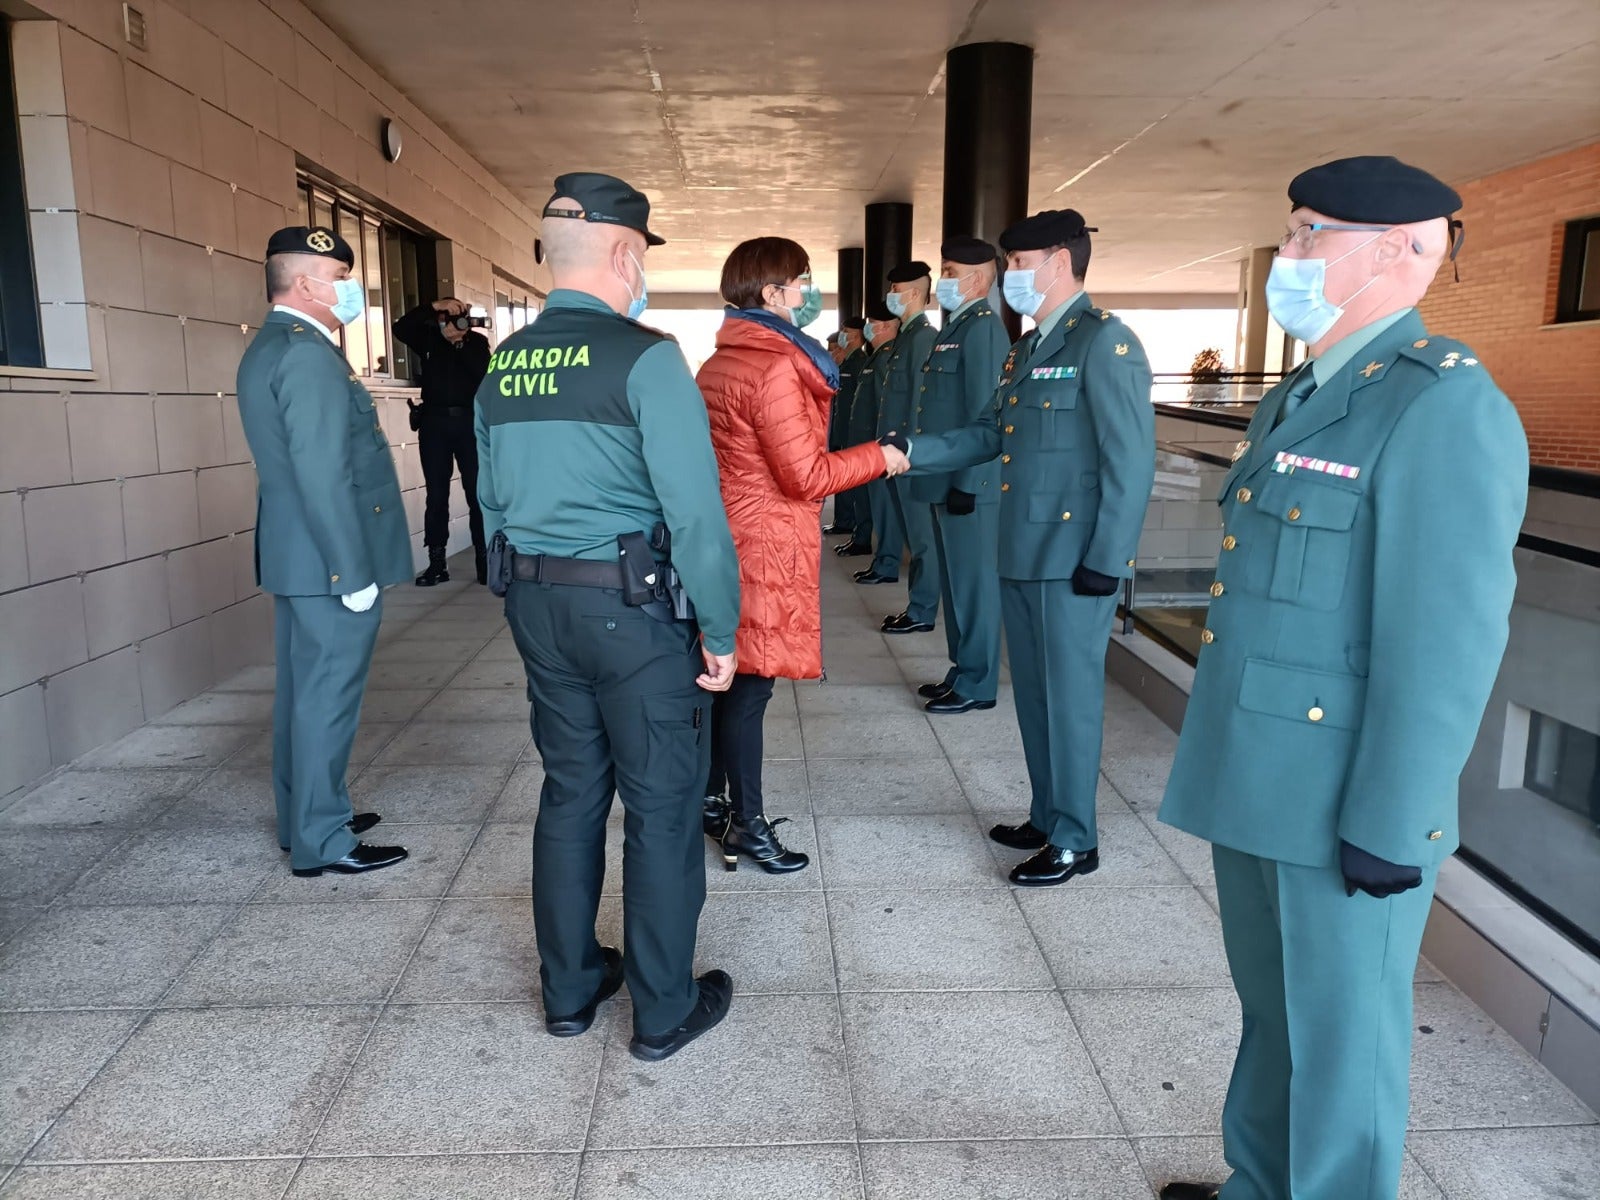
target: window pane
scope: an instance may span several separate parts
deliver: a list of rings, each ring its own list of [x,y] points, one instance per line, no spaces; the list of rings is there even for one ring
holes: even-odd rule
[[[388,355],[388,310],[385,300],[379,227],[375,222],[367,221],[363,224],[364,261],[365,271],[364,281],[368,305],[366,317],[374,374],[387,375],[394,373]]]
[[[312,206],[313,219],[308,224],[333,228],[333,210],[331,200],[321,194],[313,193]]]
[[[1585,313],[1600,310],[1600,228],[1588,231],[1582,247],[1583,260],[1579,285],[1578,308]]]
[[[309,189],[302,186],[299,190],[300,210],[300,220],[303,225],[309,226],[313,224],[311,208],[311,198]]]
[[[512,331],[510,300],[506,292],[497,289],[495,295],[495,328],[497,341],[502,340],[509,336]]]
[[[346,355],[356,375],[368,375],[372,373],[368,347],[367,327],[364,322],[356,321],[344,327]],[[351,271],[351,278],[363,280],[363,245],[360,219],[355,214],[341,206],[336,213],[336,230],[351,247],[355,256],[355,263]]]
[[[409,310],[415,305],[407,300],[404,284],[404,257],[401,247],[401,235],[394,227],[388,227],[383,230],[385,279],[391,319]],[[393,374],[397,379],[408,380],[412,378],[409,353],[404,343],[396,339],[391,339],[391,353],[393,357]]]

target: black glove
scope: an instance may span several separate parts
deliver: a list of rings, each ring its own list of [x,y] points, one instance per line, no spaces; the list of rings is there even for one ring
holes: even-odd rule
[[[1120,580],[1116,577],[1104,575],[1081,564],[1074,572],[1071,578],[1071,585],[1075,594],[1080,595],[1103,597],[1115,594],[1119,588]]]
[[[947,494],[946,507],[950,515],[955,516],[968,515],[975,512],[977,495],[952,487]]]
[[[1341,839],[1340,848],[1340,869],[1345,882],[1347,896],[1353,897],[1358,889],[1376,898],[1385,898],[1419,886],[1422,878],[1421,867],[1393,863],[1373,855]]]
[[[420,407],[415,403],[409,399],[407,399],[409,427],[413,431],[419,431],[422,421],[422,412]]]
[[[908,453],[909,441],[905,436],[895,431],[892,431],[878,439],[878,444],[891,446],[904,454]]]

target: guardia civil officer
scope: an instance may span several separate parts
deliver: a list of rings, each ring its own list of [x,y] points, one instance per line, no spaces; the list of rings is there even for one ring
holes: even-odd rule
[[[850,438],[853,444],[859,436],[871,439],[878,436],[883,395],[900,323],[880,301],[869,301],[863,332],[865,343],[872,348],[851,408]],[[868,513],[872,538],[872,561],[866,569],[854,573],[855,582],[865,585],[897,583],[905,545],[904,529],[895,509],[891,490],[893,479],[877,479],[867,485]],[[853,553],[847,545],[838,549],[844,556]]]
[[[851,410],[868,357],[862,332],[864,321],[860,316],[845,319],[836,336],[839,358],[840,385],[831,405],[828,450],[835,452],[851,444],[848,440]],[[833,523],[822,531],[827,535],[850,535],[852,543],[866,543],[865,553],[870,553],[871,530],[865,488],[852,488],[838,494],[834,499]],[[865,525],[864,536],[857,537],[858,526]]]
[[[954,714],[995,707],[999,681],[1000,639],[1000,593],[998,567],[1000,464],[992,460],[961,471],[921,475],[909,480],[909,502],[929,509],[936,541],[950,667],[942,681],[920,686],[929,713]],[[918,437],[948,432],[982,419],[990,407],[1010,340],[988,297],[996,281],[996,251],[986,240],[959,236],[941,247],[941,275],[936,287],[936,300],[948,315],[923,368],[911,432]]]
[[[533,735],[546,771],[533,842],[533,900],[547,1030],[558,1037],[586,1032],[600,1004],[627,980],[634,1008],[633,1055],[648,1060],[665,1058],[723,1019],[732,984],[722,970],[692,977],[697,922],[705,892],[700,810],[709,759],[711,691],[724,691],[733,682],[739,605],[738,565],[722,502],[705,405],[676,343],[636,321],[646,305],[644,253],[664,240],[648,230],[649,200],[620,179],[595,173],[561,175],[544,212],[541,236],[555,285],[540,317],[498,346],[476,400],[480,498],[489,534],[503,533],[511,551],[505,612],[527,674]],[[623,897],[626,955],[597,943],[594,925],[603,883],[605,824],[615,791],[625,809]],[[698,620],[688,619],[670,585],[675,571]]]
[[[884,370],[879,403],[878,436],[911,428],[923,367],[939,335],[926,316],[932,285],[928,264],[914,260],[891,268],[887,277],[890,287],[884,306],[899,319],[899,329]],[[940,566],[930,507],[913,499],[910,479],[896,476],[886,482],[891,518],[898,524],[909,552],[908,603],[906,611],[886,616],[881,625],[883,632],[895,635],[933,631],[937,617],[940,597]]]
[[[1309,346],[1311,359],[1262,399],[1221,492],[1225,535],[1188,711],[1160,819],[1211,841],[1226,950],[1243,1013],[1243,1033],[1222,1119],[1225,1156],[1234,1173],[1219,1193],[1228,1200],[1395,1200],[1407,1121],[1413,975],[1440,861],[1457,847],[1457,782],[1477,733],[1505,645],[1515,584],[1513,552],[1527,500],[1528,445],[1514,408],[1466,344],[1429,332],[1415,309],[1451,248],[1458,194],[1424,171],[1383,156],[1330,161],[1293,179],[1287,231],[1267,282],[1267,307],[1280,326]],[[1217,1184],[1169,1183],[1164,1200],[1216,1197]]]
[[[997,825],[990,836],[1005,846],[1036,852],[1010,872],[1011,882],[1028,887],[1058,884],[1098,868],[1095,798],[1102,739],[1105,657],[1120,579],[1130,577],[1154,476],[1154,420],[1150,400],[1151,374],[1141,343],[1117,317],[1093,307],[1083,285],[1091,251],[1090,230],[1076,210],[1043,211],[1008,228],[1000,239],[1008,258],[1003,293],[1012,308],[1038,324],[1008,352],[988,413],[981,422],[941,436],[911,439],[912,472],[943,472],[1001,458],[999,560],[1002,617],[1032,794],[1030,818],[1018,825]]]
[[[486,545],[476,487],[478,463],[472,411],[473,397],[487,370],[490,345],[485,337],[469,327],[469,305],[451,296],[411,310],[392,323],[393,335],[422,357],[421,405],[412,411],[425,483],[424,539],[429,557],[428,569],[415,579],[417,586],[432,586],[449,580],[447,557],[450,483],[458,466],[467,501],[478,583],[486,583]]]
[[[376,814],[353,815],[345,777],[382,610],[380,588],[409,579],[412,563],[407,523],[388,441],[368,391],[355,379],[333,331],[364,316],[364,287],[350,276],[354,252],[338,234],[326,228],[293,227],[274,232],[266,248],[266,289],[272,308],[243,356],[236,377],[242,425],[258,475],[256,582],[275,599],[276,690],[273,727],[273,780],[279,839],[296,876],[363,872],[394,865],[408,856],[404,848],[361,844],[357,836],[380,820]]]

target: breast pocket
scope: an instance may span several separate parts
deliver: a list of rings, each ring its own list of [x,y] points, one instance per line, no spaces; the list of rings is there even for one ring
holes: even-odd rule
[[[1066,450],[1076,446],[1077,413],[1080,388],[1077,379],[1023,387],[1015,393],[1019,402],[1016,407],[1024,434],[1032,444],[1047,450]],[[1011,408],[1008,396],[1007,407]]]
[[[1266,576],[1268,597],[1322,611],[1335,610],[1341,602],[1348,570],[1354,522],[1362,500],[1361,491],[1322,480],[1313,472],[1268,476],[1258,497],[1259,515],[1270,518],[1270,534],[1258,542],[1258,552],[1272,554],[1269,570],[1254,574]]]

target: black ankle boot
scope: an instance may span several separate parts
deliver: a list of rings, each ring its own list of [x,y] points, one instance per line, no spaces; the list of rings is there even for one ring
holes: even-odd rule
[[[732,872],[737,869],[738,854],[744,854],[768,873],[788,873],[804,869],[810,861],[806,854],[785,849],[776,835],[775,826],[789,820],[783,817],[770,822],[763,816],[757,815],[747,820],[736,815],[731,817],[721,840],[726,871]]]
[[[730,802],[724,797],[707,795],[704,800],[703,815],[703,827],[706,836],[712,840],[720,842],[727,830],[730,821],[731,811]]]
[[[447,567],[445,549],[441,547],[428,547],[429,564],[427,569],[415,578],[415,585],[421,587],[430,587],[443,582],[448,582],[450,578]]]
[[[486,585],[488,581],[487,574],[487,563],[486,548],[475,548],[475,563],[477,583],[481,585]]]

